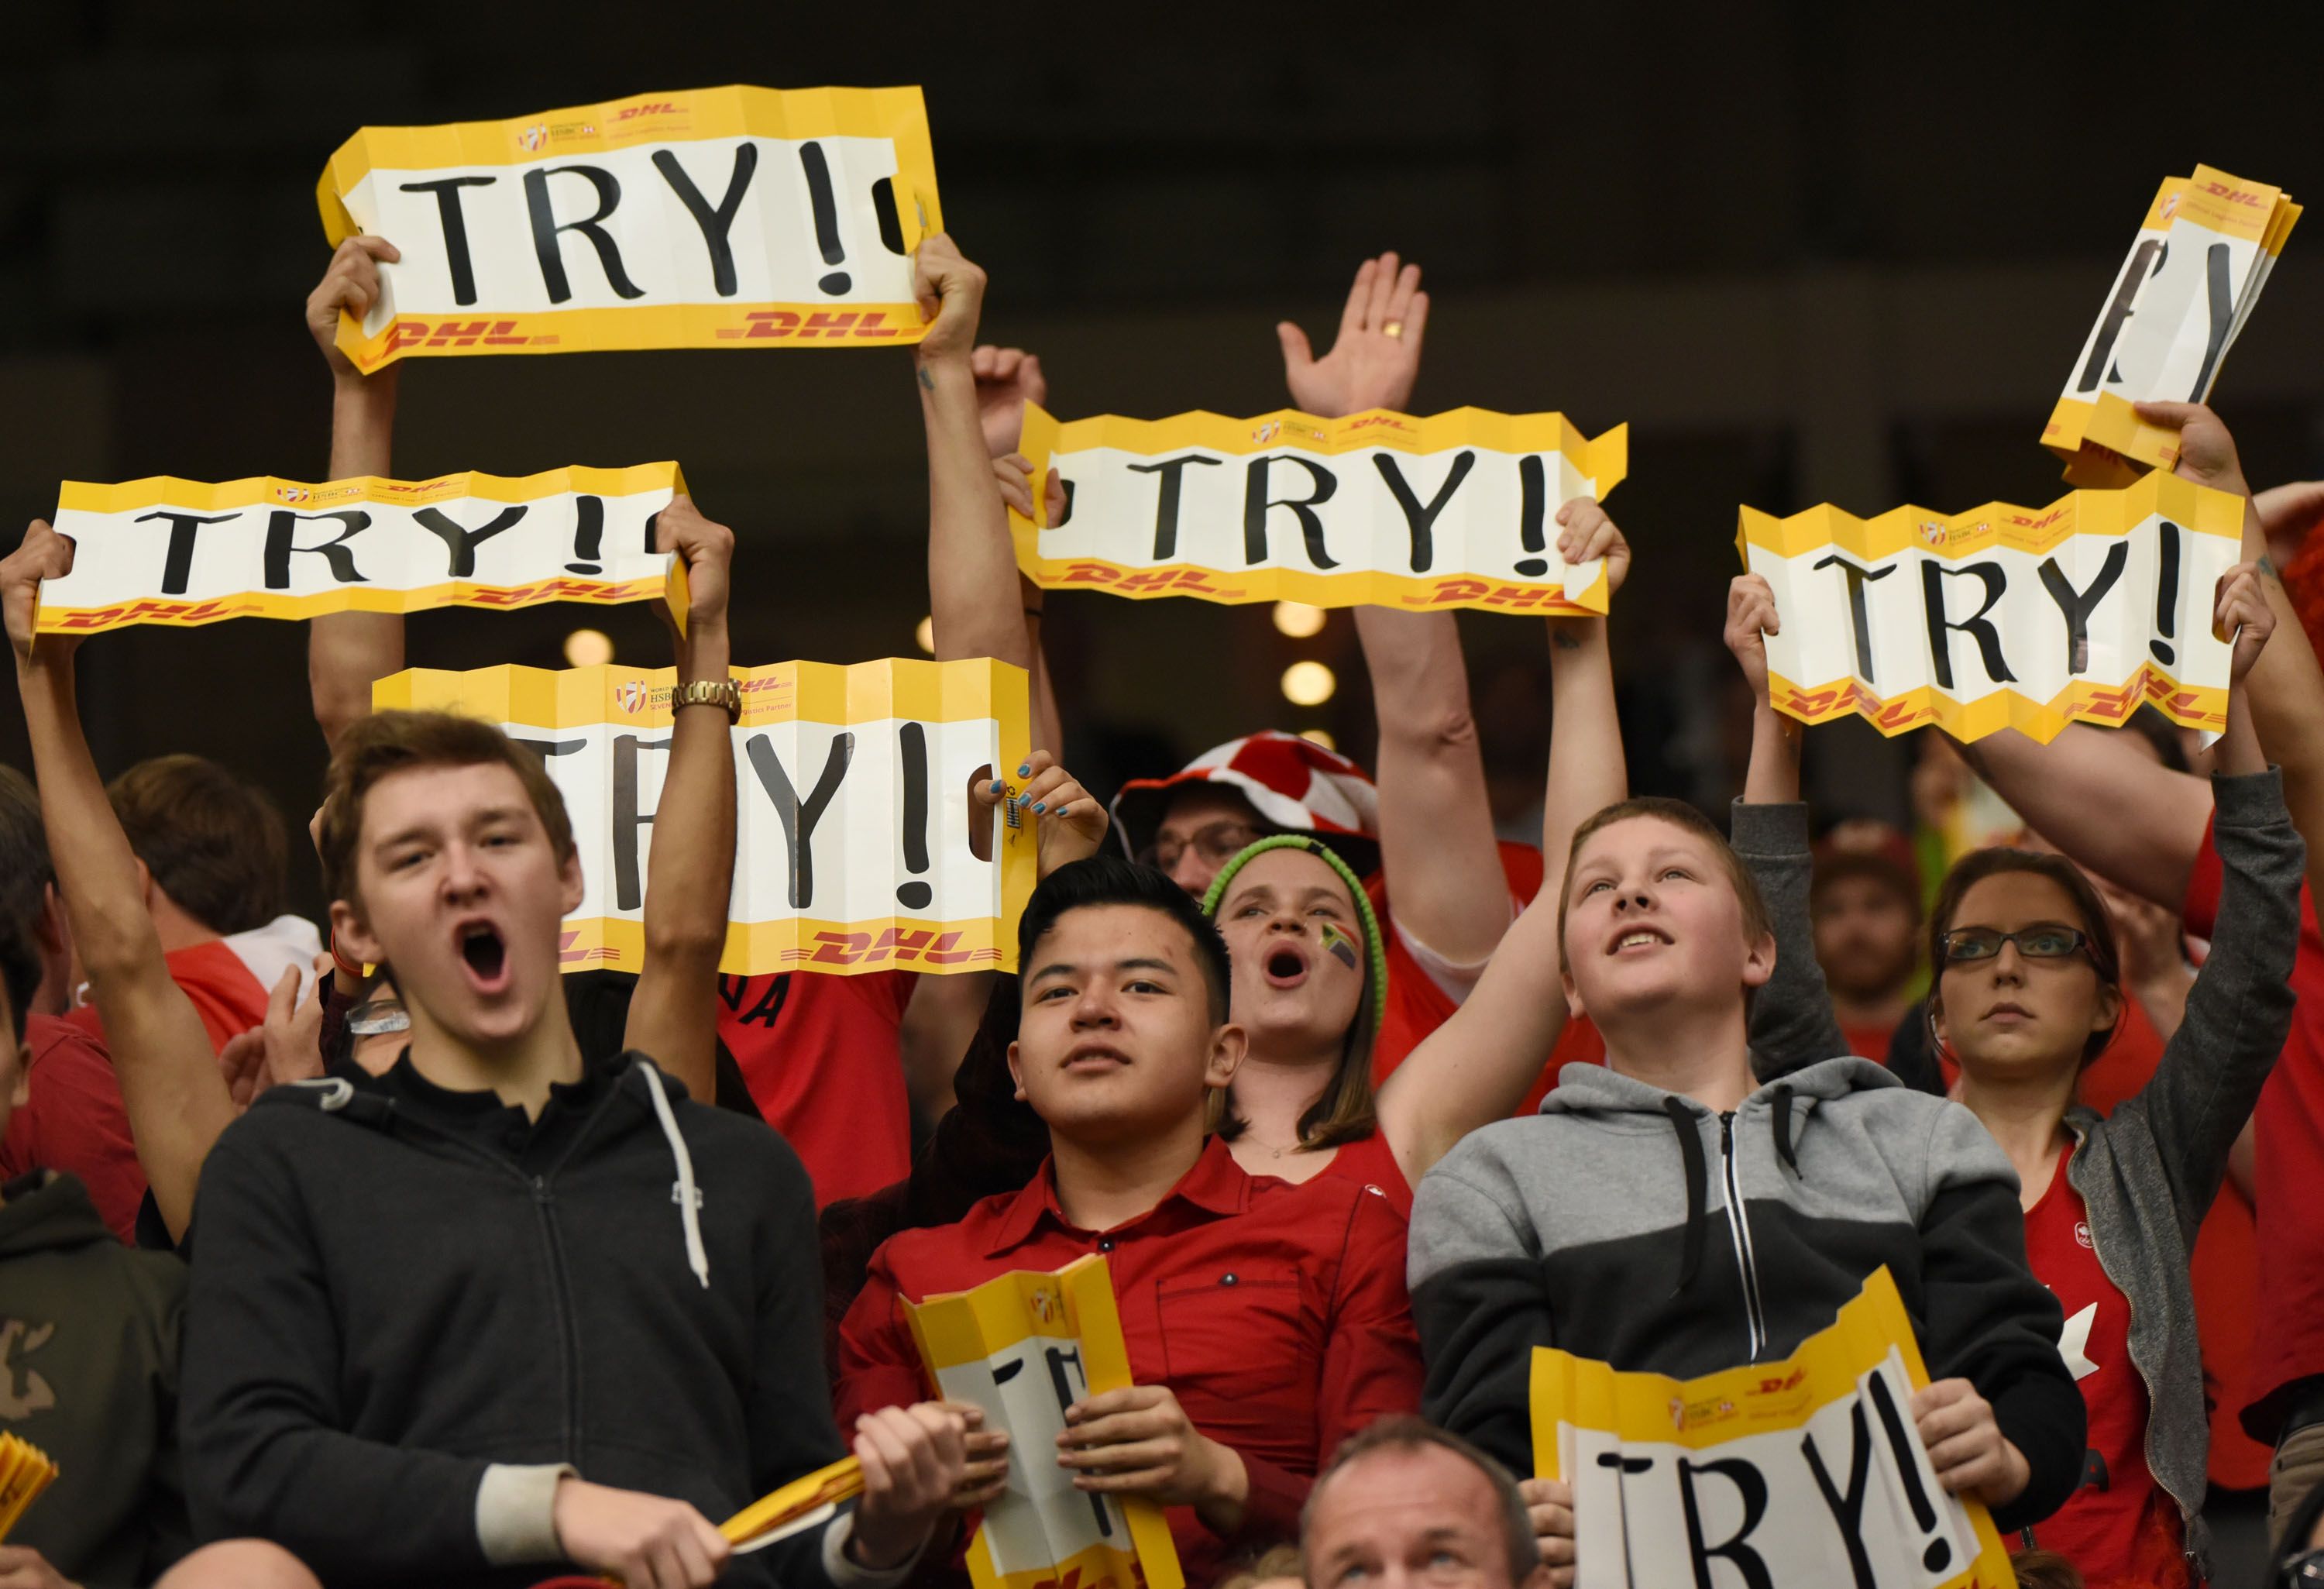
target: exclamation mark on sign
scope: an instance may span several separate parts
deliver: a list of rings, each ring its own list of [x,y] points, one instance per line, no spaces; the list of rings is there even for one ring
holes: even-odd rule
[[[903,762],[902,839],[906,869],[914,873],[925,873],[929,868],[927,829],[929,812],[927,754],[924,725],[908,721],[899,727],[899,743]],[[897,900],[909,910],[927,909],[933,898],[932,887],[924,881],[910,881],[897,887]]]
[[[584,494],[576,499],[575,560],[566,564],[567,571],[581,575],[599,575],[603,570],[599,562],[604,524],[604,504],[601,496]]]
[[[819,143],[808,142],[800,145],[800,158],[808,189],[818,247],[825,263],[835,266],[843,263],[846,254],[839,237],[836,208],[831,176],[825,153]],[[835,296],[848,291],[852,279],[845,271],[835,270],[819,279],[819,289]]]
[[[1522,491],[1520,531],[1523,550],[1536,553],[1545,550],[1546,492],[1544,462],[1539,455],[1528,455],[1518,459]],[[1542,557],[1527,557],[1515,563],[1515,571],[1521,575],[1538,577],[1546,573],[1549,566]]]
[[[1923,1487],[1914,1444],[1917,1437],[1907,1429],[1890,1388],[1887,1374],[1877,1368],[1868,1377],[1867,1389],[1891,1448],[1895,1465],[1914,1524],[1923,1534],[1936,1534],[1940,1520],[1935,1503]],[[1924,1567],[1932,1573],[1941,1573],[1951,1560],[1952,1547],[1943,1538],[1932,1538],[1922,1556]]]
[[[2160,638],[2150,639],[2150,650],[2157,661],[2168,665],[2175,661],[2174,647],[2166,642],[2174,634],[2181,556],[2179,527],[2166,520],[2161,522],[2157,585],[2155,630]]]

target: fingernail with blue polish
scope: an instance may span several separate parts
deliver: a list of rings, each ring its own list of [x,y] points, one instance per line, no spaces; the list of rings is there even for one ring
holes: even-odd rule
[[[1019,769],[1019,777],[1030,775],[1029,762],[1021,764]]]

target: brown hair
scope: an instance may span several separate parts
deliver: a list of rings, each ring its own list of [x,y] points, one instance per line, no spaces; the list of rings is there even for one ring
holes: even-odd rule
[[[2019,1589],[2085,1589],[2085,1579],[2080,1570],[2066,1557],[2054,1552],[2043,1550],[2023,1550],[2011,1555],[2010,1561]]]
[[[1299,1547],[1286,1543],[1277,1545],[1254,1557],[1218,1581],[1217,1589],[1256,1589],[1260,1584],[1285,1579],[1301,1580],[1305,1575]]]
[[[1606,807],[1583,822],[1575,831],[1568,852],[1558,908],[1561,967],[1570,971],[1570,959],[1565,951],[1565,928],[1573,867],[1585,843],[1601,830],[1633,818],[1651,817],[1705,840],[1738,898],[1745,937],[1752,941],[1772,935],[1772,920],[1755,878],[1719,829],[1695,808],[1681,800],[1657,797],[1637,797]]]
[[[560,794],[538,755],[482,720],[441,712],[385,711],[363,718],[346,731],[327,771],[319,843],[327,891],[334,901],[344,900],[360,909],[356,856],[365,796],[373,786],[393,772],[420,768],[503,765],[517,775],[560,862],[576,853],[571,824]]]
[[[1510,1583],[1521,1586],[1542,1563],[1527,1505],[1515,1478],[1497,1459],[1469,1441],[1411,1414],[1391,1414],[1379,1418],[1341,1443],[1313,1483],[1302,1511],[1300,1533],[1303,1566],[1314,1515],[1327,1483],[1342,1470],[1372,1453],[1385,1450],[1413,1454],[1434,1446],[1450,1452],[1474,1466],[1493,1488],[1499,1503]]]
[[[213,932],[226,936],[263,927],[286,910],[288,838],[281,813],[266,795],[215,762],[191,754],[172,754],[138,762],[106,786],[108,800],[135,856],[145,864],[154,882],[172,902]]]
[[[2003,847],[1977,850],[1964,856],[1944,878],[1928,921],[1928,945],[1932,984],[1928,1005],[1932,1042],[1934,1016],[1941,1007],[1941,977],[1948,965],[1943,944],[1969,890],[1981,881],[2003,873],[2025,873],[2044,877],[2061,888],[2074,903],[2089,942],[2089,959],[2102,985],[2119,992],[2122,979],[2119,955],[2109,910],[2089,879],[2070,861],[2051,853]],[[2120,1025],[2089,1034],[2080,1063],[2087,1067],[2109,1045]]]

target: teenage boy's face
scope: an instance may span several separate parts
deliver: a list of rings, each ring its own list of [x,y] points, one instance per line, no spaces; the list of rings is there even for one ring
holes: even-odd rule
[[[1343,882],[1325,862],[1310,853],[1288,848],[1260,854],[1236,873],[1215,918],[1232,956],[1232,1017],[1262,1048],[1306,1047],[1342,1040],[1357,1016],[1362,990],[1364,953],[1356,906]]]
[[[1090,1143],[1148,1139],[1201,1118],[1210,1089],[1226,1086],[1243,1051],[1240,1028],[1212,1024],[1209,992],[1186,929],[1159,910],[1135,905],[1104,905],[1068,910],[1036,943],[1027,967],[1019,1032],[1008,1055],[1019,1098],[1029,1103],[1056,1135]]]
[[[355,857],[362,911],[344,900],[333,905],[334,920],[349,952],[367,961],[391,965],[418,1032],[430,1028],[467,1047],[489,1050],[528,1036],[549,1001],[558,993],[558,925],[580,902],[583,882],[577,856],[558,856],[519,777],[504,764],[410,768],[383,777],[365,793]]]
[[[1739,996],[1742,989],[1764,984],[1775,964],[1772,938],[1746,936],[1738,896],[1720,857],[1705,836],[1654,817],[1635,817],[1601,828],[1584,844],[1569,877],[1565,937],[1567,992],[1582,1012],[1600,1021],[1646,1014],[1674,1004],[1695,1006]]]

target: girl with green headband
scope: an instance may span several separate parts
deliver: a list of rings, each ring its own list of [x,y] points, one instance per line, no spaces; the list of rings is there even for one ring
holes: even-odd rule
[[[1246,1172],[1302,1182],[1322,1174],[1354,1178],[1376,1189],[1408,1215],[1418,1178],[1465,1133],[1511,1113],[1546,1063],[1565,1021],[1562,1000],[1508,999],[1507,1018],[1465,1023],[1467,1032],[1490,1028],[1490,1041],[1426,1042],[1375,1090],[1371,1052],[1387,1004],[1387,942],[1360,878],[1322,839],[1284,833],[1249,845],[1221,869],[1204,901],[1229,946],[1233,969],[1231,1019],[1247,1032],[1248,1053],[1230,1089],[1214,1095],[1215,1124]],[[1545,836],[1558,857],[1582,818],[1624,795],[1627,777],[1615,714],[1602,618],[1554,622],[1554,731]],[[1570,563],[1605,558],[1609,591],[1619,587],[1629,559],[1626,541],[1596,502],[1577,498],[1559,512],[1559,553]],[[1542,892],[1553,916],[1560,885],[1554,868]],[[1513,929],[1503,947],[1530,938]]]

